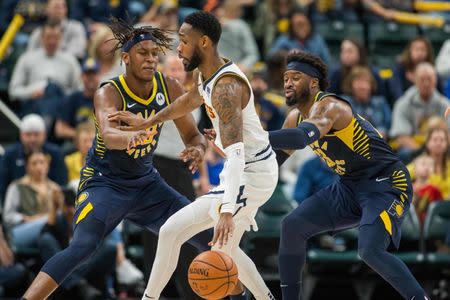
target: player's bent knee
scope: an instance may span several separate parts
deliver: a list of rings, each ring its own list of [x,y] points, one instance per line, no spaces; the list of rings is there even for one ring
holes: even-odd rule
[[[366,262],[366,263],[371,261],[376,255],[376,251],[369,247],[359,247],[358,250],[358,254],[362,260]]]
[[[160,229],[159,236],[159,241],[167,241],[172,240],[170,241],[176,240],[181,230],[179,226],[178,226],[169,219]]]
[[[75,260],[84,261],[91,257],[95,252],[98,248],[99,246],[102,241],[98,240],[89,239],[84,241],[77,240],[73,240],[72,242],[67,249],[69,251],[70,255],[69,257],[71,257]]]

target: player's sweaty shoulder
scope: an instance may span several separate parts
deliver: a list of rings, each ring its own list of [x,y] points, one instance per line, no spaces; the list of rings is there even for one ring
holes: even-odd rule
[[[120,109],[122,109],[123,103],[122,98],[119,91],[110,83],[107,83],[101,87],[97,89],[97,90],[94,97],[94,105],[96,109],[100,109],[103,107],[115,107],[119,110]]]

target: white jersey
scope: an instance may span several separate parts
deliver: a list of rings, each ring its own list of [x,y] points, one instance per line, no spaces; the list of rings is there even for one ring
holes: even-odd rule
[[[269,143],[268,134],[262,127],[260,120],[256,112],[254,102],[254,97],[249,80],[236,64],[231,61],[226,60],[226,63],[207,80],[203,81],[201,72],[199,75],[199,82],[198,86],[199,94],[203,97],[207,113],[217,134],[215,143],[219,148],[223,150],[222,143],[220,137],[219,118],[217,113],[212,104],[211,96],[216,83],[218,79],[225,75],[231,75],[239,77],[248,85],[250,92],[250,98],[246,107],[242,110],[243,126],[243,140],[245,156],[245,161],[249,162],[262,159],[269,155],[272,151]]]

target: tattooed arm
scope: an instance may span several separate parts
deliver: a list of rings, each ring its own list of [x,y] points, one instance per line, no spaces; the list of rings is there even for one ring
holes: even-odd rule
[[[220,211],[220,218],[215,228],[214,236],[210,245],[214,245],[217,241],[219,247],[226,245],[229,237],[231,237],[234,230],[234,224],[232,216],[235,211],[236,202],[239,192],[245,165],[244,155],[243,132],[243,125],[242,108],[247,104],[250,97],[250,91],[248,86],[245,82],[234,76],[224,76],[218,80],[212,91],[212,104],[218,115],[219,119],[220,138],[227,159],[222,172],[225,178],[224,194]]]
[[[269,139],[271,144],[274,149],[289,149],[293,150],[298,149],[302,149],[327,134],[332,129],[339,130],[344,128],[350,123],[353,116],[351,108],[348,104],[333,97],[328,97],[316,103],[312,106],[309,116],[297,126],[294,128],[283,129],[269,132]]]

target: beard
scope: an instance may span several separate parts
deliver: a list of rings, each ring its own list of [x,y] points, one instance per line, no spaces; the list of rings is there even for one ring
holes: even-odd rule
[[[286,105],[290,107],[291,107],[298,104],[306,102],[309,100],[311,94],[308,88],[306,87],[304,88],[303,88],[301,92],[299,92],[295,91],[291,97],[286,97]]]
[[[197,48],[196,48],[192,56],[189,60],[189,63],[186,65],[184,65],[184,68],[186,72],[190,72],[194,70],[199,66],[202,61],[202,59]]]

